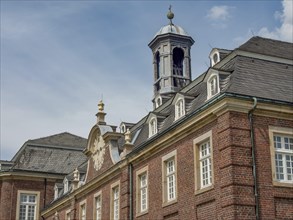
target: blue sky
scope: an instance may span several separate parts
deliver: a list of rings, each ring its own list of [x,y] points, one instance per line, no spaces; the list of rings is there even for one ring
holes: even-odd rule
[[[292,42],[292,1],[132,1],[2,1],[1,6],[1,143],[0,159],[9,160],[26,141],[67,131],[85,138],[96,121],[97,104],[102,97],[104,101],[107,123],[119,126],[121,121],[136,122],[152,110],[152,90],[153,74],[151,50],[147,46],[159,29],[168,23],[166,16],[169,5],[172,5],[175,16],[173,23],[184,28],[195,40],[192,50],[192,73],[194,78],[206,70],[209,64],[208,54],[213,47],[228,49],[234,49],[254,35],[272,38]]]

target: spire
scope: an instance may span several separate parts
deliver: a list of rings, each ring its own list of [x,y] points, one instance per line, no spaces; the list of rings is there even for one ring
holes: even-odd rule
[[[174,13],[170,10],[172,9],[172,5],[170,5],[169,8],[169,10],[167,14],[167,17],[170,21],[170,23],[168,24],[173,25],[172,20],[174,17]]]

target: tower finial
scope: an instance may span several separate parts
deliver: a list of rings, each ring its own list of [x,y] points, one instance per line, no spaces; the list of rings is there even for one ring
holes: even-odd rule
[[[170,21],[170,23],[168,24],[173,25],[172,20],[174,17],[174,13],[170,10],[172,9],[172,5],[170,5],[169,8],[169,12],[167,13],[167,17]]]

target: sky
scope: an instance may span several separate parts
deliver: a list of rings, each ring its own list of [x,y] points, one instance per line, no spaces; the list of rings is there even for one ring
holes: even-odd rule
[[[22,145],[28,140],[66,132],[87,138],[90,130],[96,121],[97,105],[101,98],[105,104],[106,120],[107,124],[119,126],[122,121],[135,123],[152,111],[153,81],[152,53],[148,45],[160,28],[169,22],[166,16],[170,4],[175,15],[173,23],[184,28],[195,41],[191,53],[192,75],[194,79],[209,67],[209,54],[212,48],[235,49],[254,35],[292,42],[292,0],[280,1],[266,0],[256,1],[137,1],[69,1],[28,1],[11,1],[1,0],[0,27],[1,31],[0,60],[1,86],[0,101],[1,107],[0,160],[10,160]]]

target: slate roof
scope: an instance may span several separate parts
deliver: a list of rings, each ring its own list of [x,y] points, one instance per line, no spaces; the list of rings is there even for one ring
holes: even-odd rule
[[[235,56],[218,69],[219,73],[220,94],[226,93],[235,94],[266,99],[273,101],[281,101],[293,106],[293,68],[292,64],[276,62],[259,58],[259,55],[264,55],[293,60],[293,44],[259,37],[254,37],[230,53],[237,51],[244,51],[259,54],[255,56],[247,57],[240,55]],[[151,113],[162,117],[158,122],[158,133],[165,131],[176,123],[175,118],[175,108],[172,102],[176,94],[172,98],[146,116],[139,122],[131,128],[132,137],[135,137],[134,144],[134,149],[139,148],[147,141],[153,138],[148,137],[149,130],[147,120]],[[186,110],[186,116],[198,110],[207,103],[207,78],[208,72],[216,67],[210,67],[209,69],[194,80],[188,85],[180,90],[179,93],[185,96]],[[119,140],[120,150],[125,140]],[[228,56],[223,59],[229,59]]]
[[[238,48],[239,50],[251,52],[265,55],[283,58],[288,59],[293,59],[293,45],[292,43],[275,40],[256,36],[257,37],[253,37],[248,41],[242,45]]]
[[[86,146],[87,140],[81,137],[66,132],[61,134],[53,135],[48,137],[31,140],[27,141],[22,147],[12,160],[14,163],[12,170],[32,171],[37,172],[42,172],[60,174],[67,174],[86,161],[87,157],[83,153],[83,151]]]

